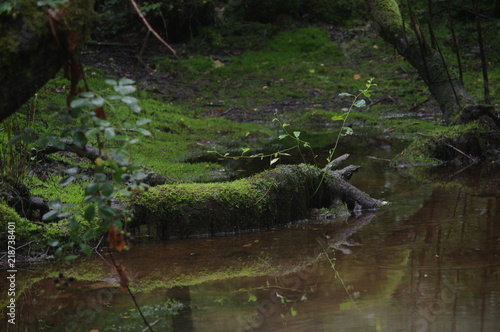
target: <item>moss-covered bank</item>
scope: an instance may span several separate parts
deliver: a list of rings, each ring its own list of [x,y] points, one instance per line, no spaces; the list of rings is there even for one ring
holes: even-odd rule
[[[498,161],[498,152],[500,140],[497,128],[488,125],[479,121],[476,121],[468,124],[452,126],[438,129],[428,135],[422,135],[419,139],[415,140],[399,155],[394,158],[393,163],[398,166],[440,165],[445,163],[458,165],[476,163],[482,160]]]

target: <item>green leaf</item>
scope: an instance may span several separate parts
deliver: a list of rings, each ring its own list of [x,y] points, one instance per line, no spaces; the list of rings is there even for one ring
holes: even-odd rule
[[[107,79],[105,81],[106,84],[114,86],[118,84],[115,80]]]
[[[114,128],[110,127],[106,128],[105,128],[104,132],[104,136],[106,140],[111,140],[115,138],[116,134]]]
[[[28,144],[34,142],[33,135],[31,134],[24,133],[17,135],[11,139],[8,143],[8,145],[13,145],[18,142],[24,142]]]
[[[300,138],[299,137],[301,133],[300,131],[294,131],[293,133],[296,138]]]
[[[287,137],[289,135],[283,134],[282,134],[277,137],[281,140]]]
[[[85,253],[86,255],[90,255],[91,251],[91,247],[84,243],[80,243],[80,248],[84,254]]]
[[[48,243],[49,246],[55,247],[59,246],[60,243],[59,240],[50,240]]]
[[[84,216],[85,220],[89,221],[89,222],[93,220],[95,216],[96,212],[95,207],[94,205],[90,205],[85,209]]]
[[[151,136],[151,132],[143,128],[138,128],[136,129],[137,131],[138,132],[145,136]]]
[[[82,236],[82,240],[84,241],[88,241],[94,239],[97,234],[97,231],[94,229],[88,229]]]
[[[67,177],[61,180],[59,183],[60,186],[64,187],[68,185],[76,179],[74,176],[70,176],[68,177]]]
[[[113,87],[115,91],[123,96],[134,92],[136,91],[136,87],[131,85],[117,85]]]
[[[45,148],[52,145],[53,146],[60,150],[64,150],[65,148],[65,143],[61,141],[60,141],[58,137],[54,135],[47,135],[40,138],[37,143],[37,146]]]
[[[128,85],[135,84],[135,81],[131,79],[125,78],[121,78],[118,82],[119,85]]]
[[[74,175],[78,174],[79,170],[78,167],[71,167],[73,168],[66,169],[64,172],[69,175]]]
[[[152,119],[145,118],[144,118],[137,120],[136,123],[137,126],[141,126],[146,124],[152,121],[150,120]]]
[[[102,107],[104,104],[105,100],[101,97],[96,97],[92,99],[91,98],[91,102],[94,106],[98,107]]]
[[[122,96],[118,95],[110,95],[112,96],[108,96],[107,99],[111,101],[116,100],[118,100],[122,98]]]
[[[114,191],[114,187],[112,183],[108,182],[102,184],[101,189],[102,194],[106,197],[110,197],[113,193]]]
[[[62,208],[62,204],[60,198],[57,198],[52,200],[48,202],[49,206],[50,207],[53,209],[60,209]]]
[[[140,106],[136,104],[129,104],[128,106],[130,110],[131,110],[135,113],[140,113],[141,111],[142,110]]]
[[[83,92],[79,94],[79,97],[82,98],[91,98],[95,97],[95,94],[89,91],[85,91],[87,92]]]
[[[279,158],[275,158],[270,161],[270,166],[274,164],[275,163],[281,159]]]
[[[352,135],[353,133],[353,129],[349,127],[346,126],[341,129],[346,131],[345,132],[344,135]]]
[[[242,156],[243,155],[251,149],[249,148],[241,148],[242,152]]]
[[[42,220],[45,221],[51,220],[55,218],[59,212],[60,211],[54,210],[52,210],[46,213],[42,216]]]
[[[336,116],[332,116],[331,120],[334,121],[343,121],[344,119],[344,115],[334,115]]]
[[[88,196],[95,194],[99,189],[100,185],[99,183],[91,183],[85,187],[85,195]]]
[[[100,130],[99,128],[91,128],[93,129],[89,129],[85,134],[86,137],[89,138],[93,137],[94,136],[101,131]]]
[[[341,93],[337,96],[342,97],[352,97],[355,96],[349,93],[347,93],[343,92],[345,93]]]
[[[68,225],[71,230],[76,230],[78,229],[80,225],[79,223],[74,216],[71,216],[68,221]]]
[[[76,131],[73,135],[73,141],[76,146],[80,148],[84,148],[87,143],[87,138],[84,133],[80,131]]]
[[[95,180],[100,181],[105,181],[107,179],[106,174],[99,172],[97,173],[95,173],[94,176]],[[103,167],[96,166],[96,169],[103,170],[104,167],[102,166]]]
[[[69,263],[71,261],[76,259],[77,258],[79,257],[76,255],[69,255],[64,258],[65,263]]]
[[[354,104],[354,106],[358,108],[362,108],[366,106],[366,101],[364,99],[361,99],[357,100]]]
[[[83,98],[76,98],[78,99],[73,99],[70,103],[70,107],[73,108],[92,107],[92,103],[87,99]]]
[[[8,2],[4,3],[1,3],[0,6],[0,14],[5,13],[9,13],[11,12],[13,7],[12,8],[12,3]]]
[[[298,314],[297,310],[293,307],[291,307],[290,312],[292,317],[296,316]]]
[[[126,96],[122,98],[121,97],[121,101],[126,104],[137,104],[137,102],[138,102],[136,98],[130,96]]]
[[[117,215],[117,211],[109,206],[103,203],[98,206],[98,209],[101,214],[106,217],[114,217]]]
[[[256,302],[257,300],[257,296],[254,294],[249,294],[249,297],[248,302]]]

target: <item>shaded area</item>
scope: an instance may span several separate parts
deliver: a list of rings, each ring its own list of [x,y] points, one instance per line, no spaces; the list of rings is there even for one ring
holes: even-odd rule
[[[139,301],[151,323],[157,321],[157,331],[226,331],[260,329],[265,331],[350,329],[419,330],[493,331],[499,323],[499,309],[496,305],[500,290],[498,258],[500,254],[498,225],[500,201],[491,186],[497,169],[466,169],[453,177],[462,181],[443,183],[437,186],[418,183],[410,178],[383,167],[377,172],[361,172],[360,179],[367,182],[370,191],[384,190],[384,195],[392,202],[373,218],[352,220],[346,223],[341,220],[331,221],[327,215],[321,215],[318,219],[280,229],[225,238],[195,239],[138,245],[117,259],[127,267]],[[24,324],[38,324],[40,331],[50,331],[62,326],[74,326],[74,331],[91,328],[109,331],[136,331],[143,326],[128,296],[118,290],[116,277],[111,267],[99,259],[90,259],[66,273],[79,279],[69,288],[56,288],[51,278],[28,286],[19,301]],[[41,277],[47,273],[57,276],[57,272],[41,271],[33,273]],[[85,282],[99,277],[107,282]],[[27,270],[17,275],[26,277],[32,274]],[[375,160],[364,169],[377,165]]]

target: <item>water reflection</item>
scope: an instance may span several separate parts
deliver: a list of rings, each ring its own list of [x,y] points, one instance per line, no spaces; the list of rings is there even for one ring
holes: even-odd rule
[[[415,182],[385,167],[376,177],[369,173],[367,182],[372,195],[391,201],[390,205],[377,213],[339,221],[302,223],[286,228],[228,238],[198,239],[139,245],[128,253],[115,257],[126,266],[137,291],[137,299],[156,331],[447,331],[495,331],[500,325],[500,206],[496,176],[479,178],[456,185],[434,186]],[[81,269],[88,271],[93,270],[105,280],[100,282],[77,281],[68,289],[56,288],[52,279],[43,279],[43,269],[24,272],[42,279],[28,287],[19,300],[18,331],[141,331],[143,326],[129,296],[118,289],[112,268],[98,258],[82,262]],[[74,269],[74,275],[83,273]]]

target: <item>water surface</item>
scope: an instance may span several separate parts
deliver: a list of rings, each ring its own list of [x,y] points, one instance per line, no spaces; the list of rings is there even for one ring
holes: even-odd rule
[[[156,243],[135,244],[130,252],[115,254],[114,258],[126,267],[138,302],[155,331],[496,331],[500,325],[500,208],[497,172],[477,166],[462,170],[452,169],[434,170],[431,182],[418,181],[391,167],[384,161],[368,159],[362,169],[353,179],[353,183],[373,196],[391,203],[376,213],[333,219],[328,216],[276,229],[230,237],[180,240]],[[18,272],[26,288],[18,300],[16,331],[142,331],[144,326],[129,295],[120,291],[106,253],[96,256],[81,261],[77,267],[63,269],[65,276],[55,285],[50,265],[29,265]],[[73,275],[77,280],[63,285]],[[101,280],[83,281],[98,276]]]

